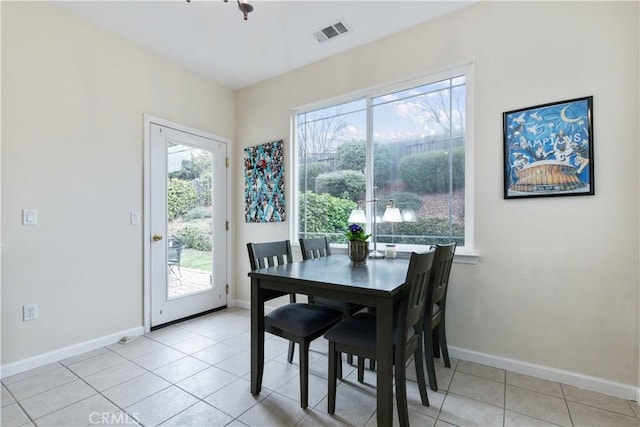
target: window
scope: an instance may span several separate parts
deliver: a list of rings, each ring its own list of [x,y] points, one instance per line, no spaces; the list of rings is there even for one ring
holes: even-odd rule
[[[332,243],[347,243],[344,234],[351,211],[357,208],[367,211],[367,230],[372,231],[373,198],[377,199],[376,208],[376,240],[378,244],[395,243],[401,251],[412,247],[454,241],[462,248],[467,240],[465,224],[465,150],[466,76],[460,73],[445,79],[410,85],[400,90],[380,92],[324,108],[295,112],[297,200],[295,225],[297,237],[306,238],[327,235]],[[383,221],[385,209],[389,206],[400,208],[401,217],[395,222]]]

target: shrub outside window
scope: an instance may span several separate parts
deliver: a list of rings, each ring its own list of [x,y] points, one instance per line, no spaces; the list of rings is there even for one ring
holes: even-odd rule
[[[358,208],[367,210],[367,231],[372,232],[372,203],[363,202],[377,196],[377,240],[378,244],[395,243],[399,249],[455,241],[462,247],[465,243],[465,147],[466,75],[458,75],[449,78],[379,94],[371,95],[319,109],[296,112],[295,119],[297,200],[295,225],[298,238],[327,236],[332,243],[347,243],[344,235],[351,210]],[[383,215],[387,206],[400,208],[402,222],[384,222]]]

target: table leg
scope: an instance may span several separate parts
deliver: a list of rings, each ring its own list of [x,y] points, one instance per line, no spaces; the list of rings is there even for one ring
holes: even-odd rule
[[[393,298],[379,298],[376,306],[377,330],[377,345],[376,349],[377,357],[377,425],[381,427],[386,426],[392,426],[393,414],[393,309]]]
[[[259,279],[252,278],[251,281],[251,393],[254,395],[260,394],[263,375],[264,361],[264,299],[261,295],[259,284]]]

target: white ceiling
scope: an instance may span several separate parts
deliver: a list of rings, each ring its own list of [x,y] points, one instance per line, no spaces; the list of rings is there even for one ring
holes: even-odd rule
[[[245,22],[235,0],[225,3],[221,0],[193,0],[189,3],[178,1],[62,1],[56,4],[93,23],[97,24],[233,89],[238,89],[400,31],[469,5],[474,1],[309,1],[305,0],[285,1],[253,0],[254,10]],[[350,33],[322,43],[317,42],[312,33],[340,21],[346,22],[351,29]]]

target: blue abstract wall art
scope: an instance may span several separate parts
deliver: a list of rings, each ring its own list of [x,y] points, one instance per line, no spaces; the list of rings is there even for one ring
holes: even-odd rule
[[[279,140],[251,147],[245,148],[244,170],[245,184],[245,222],[250,223],[281,222],[285,220],[284,169],[283,140]]]

